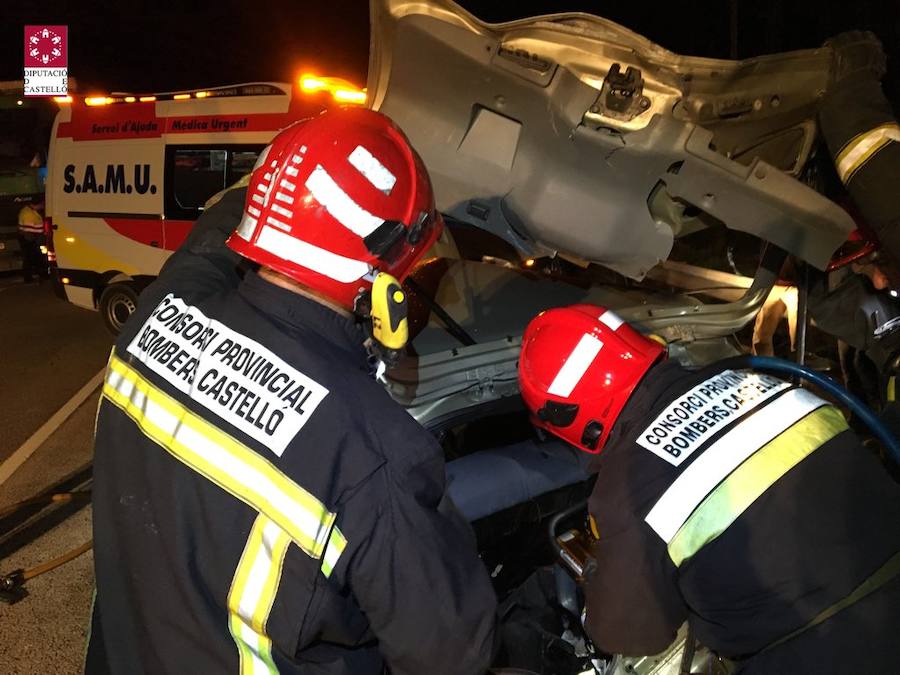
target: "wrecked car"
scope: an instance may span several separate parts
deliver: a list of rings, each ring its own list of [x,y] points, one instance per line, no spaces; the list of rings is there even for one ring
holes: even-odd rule
[[[447,215],[448,233],[433,258],[421,266],[409,281],[411,339],[404,359],[383,377],[389,393],[440,440],[447,454],[449,491],[476,531],[480,551],[500,599],[505,665],[546,673],[677,673],[682,665],[724,673],[728,667],[683,634],[665,654],[639,659],[594,653],[580,627],[578,539],[585,528],[584,501],[592,486],[583,457],[558,441],[538,435],[529,423],[517,391],[516,366],[522,331],[533,316],[548,307],[587,302],[606,306],[645,332],[664,336],[675,359],[699,366],[743,350],[734,334],[752,322],[776,281],[787,254],[823,270],[855,225],[847,213],[816,189],[817,103],[829,85],[829,49],[807,50],[736,61],[679,56],[610,21],[586,14],[557,14],[499,24],[485,24],[449,0],[373,0],[368,103],[398,121],[430,169],[439,209]],[[761,243],[744,273],[704,267],[680,257],[678,250],[719,249],[723,234]]]

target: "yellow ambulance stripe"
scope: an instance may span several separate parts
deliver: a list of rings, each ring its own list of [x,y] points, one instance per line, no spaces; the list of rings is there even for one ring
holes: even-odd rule
[[[266,625],[282,575],[285,555],[291,542],[290,536],[269,518],[260,514],[255,520],[233,579],[227,602],[229,611],[229,629],[238,648],[241,675],[274,674],[278,672],[272,657],[272,643],[266,632]]]
[[[304,552],[314,559],[322,558],[335,518],[316,498],[291,480],[268,461],[246,446],[209,423],[154,386],[139,373],[115,356],[110,360],[103,395],[135,421],[143,433],[185,464],[278,524]]]
[[[815,410],[791,426],[757,451],[735,470],[714,490],[706,497],[678,531],[668,545],[668,552],[675,565],[679,566],[707,544],[719,536],[758,498],[779,479],[806,457],[823,444],[849,427],[839,410],[829,405]]]
[[[834,161],[839,177],[844,184],[848,183],[859,169],[883,148],[892,142],[900,141],[900,126],[895,122],[890,122],[879,126],[857,135],[847,142]]]

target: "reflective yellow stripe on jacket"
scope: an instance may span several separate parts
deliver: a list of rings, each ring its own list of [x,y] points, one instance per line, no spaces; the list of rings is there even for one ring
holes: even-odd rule
[[[240,652],[240,675],[278,673],[271,652],[271,640],[266,633],[266,625],[282,574],[284,559],[291,540],[289,535],[270,519],[260,514],[255,520],[236,571],[228,597],[229,628]]]
[[[854,174],[882,149],[891,143],[900,141],[900,126],[895,122],[891,122],[876,127],[851,138],[840,151],[835,159],[835,165],[841,181],[846,185],[853,178]]]
[[[781,477],[817,448],[848,427],[840,412],[834,407],[826,406],[811,413],[761,448],[733,472],[715,489],[706,498],[679,530],[668,546],[670,557],[677,566],[692,556],[703,546],[716,538],[744,512],[747,508]]]
[[[787,392],[750,418],[741,422],[711,445],[675,480],[650,511],[646,520],[667,544],[669,555],[677,567],[721,534],[768,489],[790,470],[824,443],[849,427],[840,412],[806,390],[794,389]]]
[[[145,434],[182,462],[271,519],[289,534],[294,542],[311,557],[318,559],[322,557],[335,517],[312,495],[291,480],[266,459],[205,420],[153,385],[135,370],[114,356],[110,362],[103,394],[133,419]]]
[[[197,415],[154,385],[114,354],[109,363],[102,395],[132,419],[146,436],[158,444],[180,461],[253,508],[258,512],[233,579],[227,600],[229,612],[229,629],[238,647],[242,673],[277,673],[271,654],[271,641],[264,631],[281,578],[284,558],[292,541],[310,557],[320,561],[320,569],[324,576],[330,576],[347,544],[346,538],[334,524],[336,516],[312,495],[251,449]]]

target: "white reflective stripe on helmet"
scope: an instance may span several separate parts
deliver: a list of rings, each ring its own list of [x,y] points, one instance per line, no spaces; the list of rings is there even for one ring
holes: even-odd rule
[[[362,238],[366,237],[383,224],[384,220],[373,215],[361,207],[349,197],[321,165],[317,165],[306,180],[305,185],[315,199],[342,225]]]
[[[293,237],[268,226],[264,226],[256,243],[258,247],[283,259],[297,264],[342,283],[349,283],[360,279],[369,272],[369,266],[366,262],[344,257]]]
[[[804,389],[791,389],[747,420],[742,420],[706,449],[670,486],[650,511],[645,520],[664,541],[668,544],[695,509],[718,484],[755,452],[812,411],[827,403]]]
[[[273,203],[270,208],[274,212],[284,217],[289,219],[293,217],[293,212],[290,210],[283,207],[276,203]]]
[[[591,334],[584,334],[555,377],[548,390],[550,395],[568,398],[604,345],[604,343]]]
[[[263,166],[267,158],[272,146],[270,144],[265,147],[261,152],[256,161],[251,172],[255,172],[255,171]]]
[[[396,177],[374,156],[363,146],[357,146],[349,156],[348,161],[377,189],[386,194],[390,194],[396,182]]]
[[[613,331],[616,331],[625,321],[612,311],[608,310],[598,317],[600,322],[601,322]]]
[[[279,220],[270,214],[266,219],[266,222],[270,225],[274,227],[282,230],[285,232],[291,232],[291,227],[287,224]]]
[[[235,231],[238,236],[249,242],[251,239],[258,221],[256,217],[251,216],[249,213],[245,213],[241,221]]]

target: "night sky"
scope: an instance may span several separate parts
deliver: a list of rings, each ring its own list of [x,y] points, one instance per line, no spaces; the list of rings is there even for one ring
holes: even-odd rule
[[[114,2],[95,0],[2,0],[0,29],[0,80],[22,79],[22,28],[27,22],[69,25],[69,73],[79,81],[82,92],[146,92],[205,87],[254,80],[288,80],[304,69],[342,76],[362,85],[365,80],[368,46],[368,3],[364,0],[222,0],[212,3],[134,0]],[[896,107],[900,97],[900,5],[897,0],[739,0],[738,57],[817,46],[827,37],[852,27],[875,30],[888,49],[890,71],[885,86]],[[486,21],[501,21],[549,12],[584,11],[607,17],[678,53],[727,58],[729,51],[729,0],[662,3],[658,0],[634,2],[463,0],[462,5]]]

